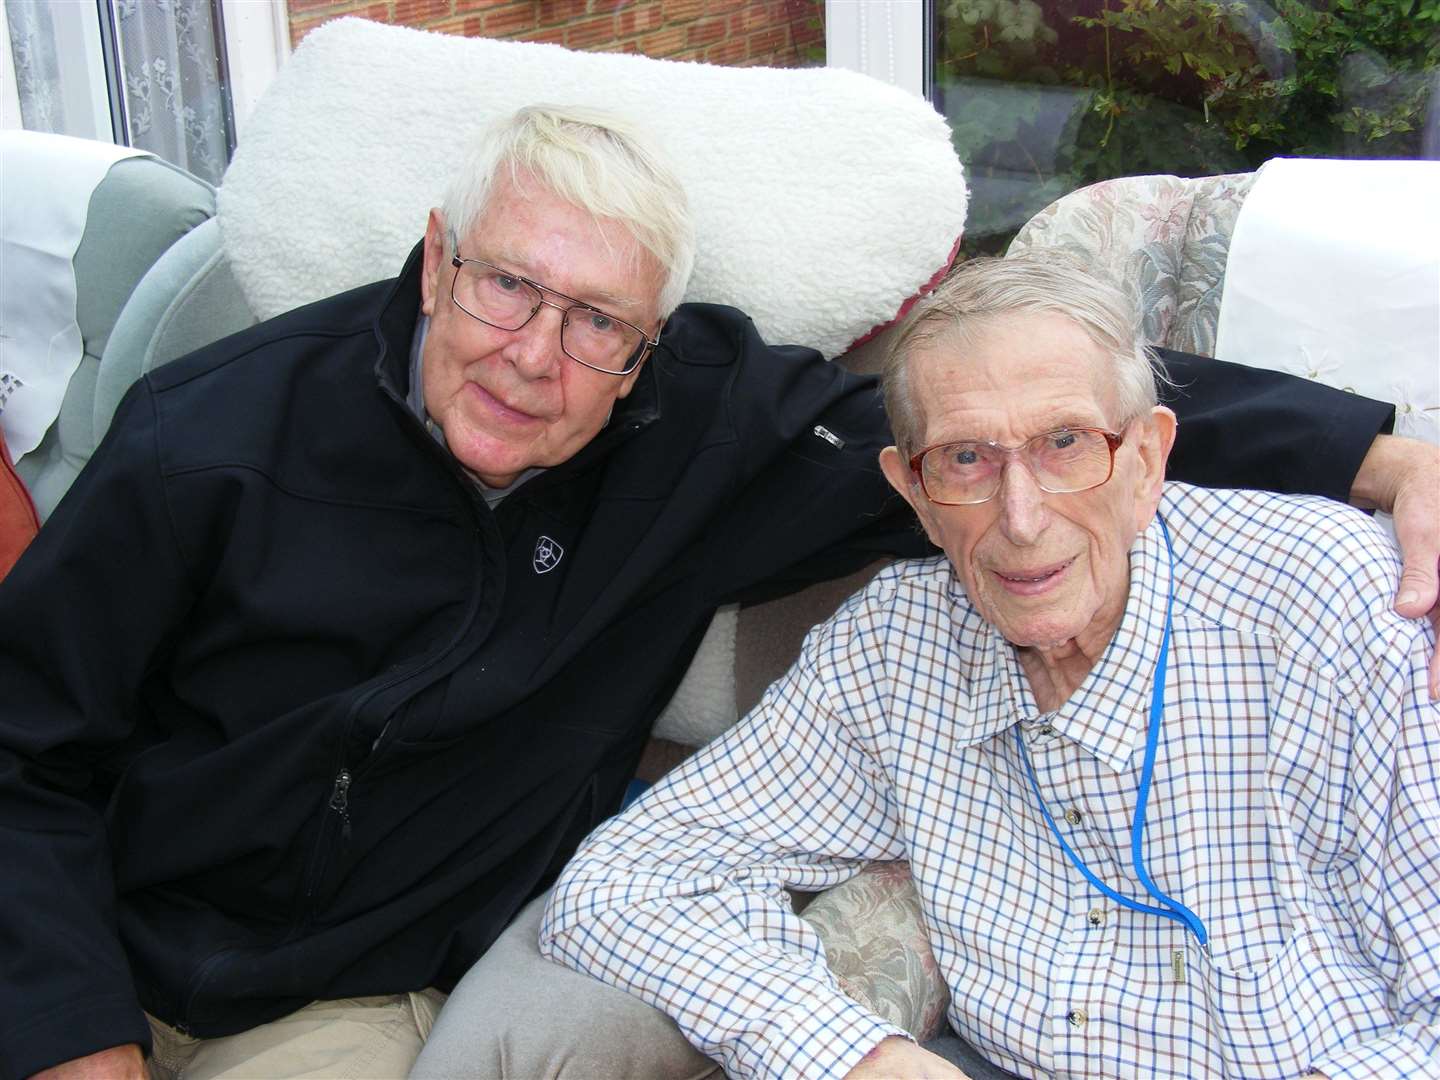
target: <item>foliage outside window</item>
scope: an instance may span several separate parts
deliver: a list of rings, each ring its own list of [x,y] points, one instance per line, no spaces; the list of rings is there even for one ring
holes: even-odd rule
[[[1160,173],[1194,176],[1249,170],[1275,156],[1410,158],[1439,156],[1434,99],[1440,74],[1440,0],[1048,0],[937,0],[936,100],[952,126],[954,142],[971,175],[973,193],[967,248],[997,252],[1029,216],[1074,187],[1114,176]]]

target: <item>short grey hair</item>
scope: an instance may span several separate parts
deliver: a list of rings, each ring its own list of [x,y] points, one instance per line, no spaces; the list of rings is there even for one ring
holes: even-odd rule
[[[1112,361],[1112,379],[1120,414],[1113,421],[1128,419],[1157,404],[1157,379],[1164,381],[1164,374],[1153,362],[1143,341],[1138,305],[1115,286],[1095,276],[1075,258],[1055,251],[1021,253],[1008,258],[975,258],[959,264],[930,295],[919,301],[898,328],[882,365],[885,405],[897,446],[909,454],[917,450],[917,419],[907,370],[909,356],[917,347],[944,335],[954,335],[962,346],[973,342],[981,331],[1009,315],[1026,312],[1058,314],[1077,324]]]
[[[496,180],[505,169],[513,180],[523,170],[554,195],[596,217],[619,221],[658,262],[664,276],[659,298],[660,318],[666,318],[683,298],[695,260],[695,234],[685,190],[657,148],[641,133],[622,118],[600,110],[573,106],[531,105],[491,125],[469,148],[446,192],[440,209],[453,236],[466,238],[484,213]]]

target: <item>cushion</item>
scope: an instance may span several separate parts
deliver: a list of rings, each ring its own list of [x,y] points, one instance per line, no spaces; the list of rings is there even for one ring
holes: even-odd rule
[[[867,76],[839,69],[728,68],[627,55],[571,52],[554,45],[444,36],[356,19],[338,19],[309,33],[257,106],[220,190],[217,210],[227,254],[250,305],[261,318],[398,271],[437,202],[460,148],[483,124],[532,102],[579,103],[621,112],[646,129],[665,149],[692,201],[699,253],[687,299],[732,304],[748,312],[769,341],[809,345],[833,357],[886,321],[948,266],[962,230],[967,205],[963,175],[943,121],[925,101]]]

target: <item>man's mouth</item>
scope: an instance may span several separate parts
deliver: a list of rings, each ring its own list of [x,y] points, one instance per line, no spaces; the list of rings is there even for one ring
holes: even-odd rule
[[[541,418],[509,404],[491,392],[475,383],[469,383],[471,387],[486,409],[490,413],[502,422],[514,424],[529,424],[538,422]]]
[[[1075,560],[1073,558],[1043,567],[1025,568],[1002,571],[997,569],[991,571],[1006,591],[1016,595],[1036,595],[1044,593],[1057,584]]]

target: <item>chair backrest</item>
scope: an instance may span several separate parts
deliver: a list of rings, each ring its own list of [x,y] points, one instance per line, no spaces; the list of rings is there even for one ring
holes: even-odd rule
[[[52,510],[94,450],[106,426],[95,424],[95,397],[103,362],[124,308],[147,271],[178,240],[215,215],[215,190],[208,184],[170,164],[151,157],[131,157],[116,162],[92,193],[82,237],[72,261],[76,285],[76,319],[83,339],[84,357],[67,387],[59,414],[39,445],[15,465],[43,520]]]
[[[1254,177],[1252,173],[1186,179],[1163,175],[1128,177],[1099,182],[1066,195],[1035,215],[1019,232],[1010,245],[1009,253],[1055,247],[1080,257],[1094,269],[1136,290],[1145,313],[1144,330],[1148,343],[1205,355],[1213,355],[1230,238]]]

